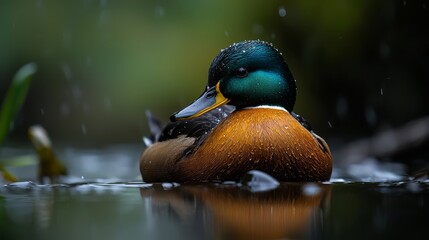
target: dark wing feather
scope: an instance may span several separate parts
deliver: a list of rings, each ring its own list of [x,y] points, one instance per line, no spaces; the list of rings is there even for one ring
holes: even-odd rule
[[[318,142],[322,150],[331,154],[330,150],[326,141],[315,133],[312,128],[309,122],[306,120],[301,116],[293,112],[292,111],[292,116],[305,128],[309,131]]]
[[[294,112],[292,112],[292,116],[305,128],[309,131],[312,132],[313,130],[309,122],[301,116]]]
[[[163,130],[160,135],[158,139],[159,142],[164,141],[170,139],[176,138],[181,135],[185,135],[187,137],[191,137],[199,139],[205,136],[233,111],[235,108],[229,105],[224,105],[213,110],[200,116],[200,117],[168,123]]]

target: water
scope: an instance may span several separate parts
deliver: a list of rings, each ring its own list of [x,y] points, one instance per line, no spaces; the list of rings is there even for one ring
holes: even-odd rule
[[[121,146],[107,149],[78,151],[67,150],[59,151],[59,156],[64,158],[72,176],[61,180],[67,183],[52,185],[41,185],[28,181],[0,185],[0,239],[179,239],[429,239],[429,207],[429,180],[423,178],[418,181],[401,178],[385,178],[385,174],[380,174],[381,169],[398,177],[404,169],[377,164],[372,161],[335,170],[334,178],[325,183],[280,183],[259,172],[251,172],[239,182],[207,183],[197,185],[170,183],[147,184],[138,179],[138,155],[141,149]],[[352,174],[362,168],[360,175]],[[26,172],[16,173],[21,176]]]
[[[355,183],[335,183],[311,184],[311,194],[306,194],[308,185],[303,183],[282,183],[277,189],[261,192],[253,192],[239,184],[214,184],[188,185],[170,184],[166,187],[161,184],[123,183],[88,183],[53,185],[38,185],[28,182],[0,187],[0,239],[207,239],[287,239],[291,238],[318,239],[379,239],[383,238],[400,239],[429,238],[428,221],[429,181],[425,182]]]

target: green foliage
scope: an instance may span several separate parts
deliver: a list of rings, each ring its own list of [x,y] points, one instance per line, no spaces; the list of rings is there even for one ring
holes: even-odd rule
[[[35,72],[36,72],[37,68],[36,64],[32,63],[28,63],[19,69],[15,75],[10,87],[9,87],[2,105],[0,109],[0,147],[9,132],[10,126],[11,121],[15,118],[22,106],[26,98],[28,90],[30,86],[32,77]],[[8,172],[4,166],[0,162],[0,174],[3,175],[3,178],[8,181],[13,182],[17,180],[12,174]]]
[[[30,86],[32,77],[37,70],[36,64],[32,63],[28,63],[19,69],[15,75],[13,80],[6,94],[6,96],[0,109],[0,145],[1,145],[9,132],[10,126],[11,121],[15,118],[22,106],[27,95],[28,90]]]

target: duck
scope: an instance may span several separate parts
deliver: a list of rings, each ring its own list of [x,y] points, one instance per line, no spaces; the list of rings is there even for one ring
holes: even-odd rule
[[[248,40],[233,44],[221,50],[211,63],[208,74],[208,81],[202,94],[189,105],[171,116],[169,123],[163,124],[149,113],[148,119],[152,137],[145,142],[148,146],[143,152],[140,159],[140,171],[144,182],[212,182],[237,181],[249,170],[260,170],[283,182],[329,181],[332,171],[332,156],[327,142],[315,133],[309,123],[301,116],[293,112],[297,91],[296,82],[287,64],[279,50],[270,43],[259,40]]]

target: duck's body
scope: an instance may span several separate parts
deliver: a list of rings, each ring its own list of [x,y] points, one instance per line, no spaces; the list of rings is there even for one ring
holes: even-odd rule
[[[218,56],[212,64],[209,74],[209,82],[203,95],[188,107],[172,116],[172,122],[166,126],[153,145],[149,146],[142,155],[140,169],[144,181],[169,181],[188,182],[237,180],[247,171],[255,169],[264,171],[281,181],[320,181],[329,180],[332,169],[331,154],[325,141],[316,135],[302,118],[292,112],[295,96],[294,81],[284,61],[279,61],[278,52],[272,46],[260,41],[250,41],[231,46]],[[254,60],[253,55],[241,55],[253,50],[260,59]],[[265,54],[272,62],[272,66],[262,61]],[[229,107],[218,107],[226,103],[231,103],[236,109]],[[263,51],[274,51],[267,54]]]

